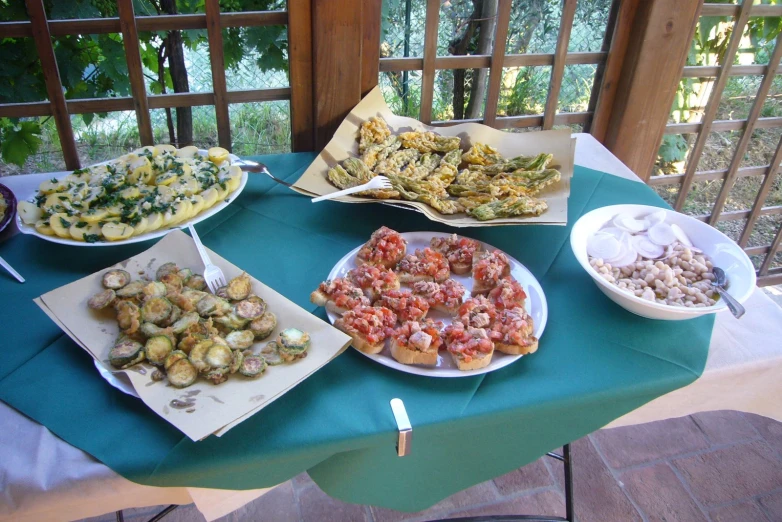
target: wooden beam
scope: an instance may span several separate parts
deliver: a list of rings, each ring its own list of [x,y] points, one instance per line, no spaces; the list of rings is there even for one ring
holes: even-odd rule
[[[719,66],[685,66],[682,75],[683,78],[693,78],[716,77],[721,67]],[[763,75],[769,73],[767,64],[758,64],[754,65],[733,65],[728,74],[731,76],[742,76]],[[777,68],[770,72],[773,74],[779,74],[779,69]]]
[[[684,174],[668,174],[664,175],[651,176],[647,183],[651,186],[680,185],[684,177]],[[729,169],[717,169],[719,170],[700,171],[695,173],[695,182],[719,180],[723,180],[727,175]],[[764,176],[769,171],[770,165],[765,166],[745,167],[738,169],[737,176],[742,177]]]
[[[51,20],[49,24],[50,34],[54,36],[119,33],[121,29],[120,18],[114,17],[107,18]],[[171,15],[142,16],[137,19],[137,27],[139,31],[157,31],[202,29],[206,28],[206,18],[204,14],[179,14]],[[243,11],[245,12],[222,13],[220,17],[221,27],[252,27],[274,25],[286,25],[288,21],[288,13],[284,11]],[[0,22],[0,38],[10,38],[33,37],[32,26],[29,21],[14,21],[12,22]]]
[[[511,116],[502,116],[496,118],[495,127],[500,129],[513,128],[521,128],[538,127],[542,126],[544,117],[541,113],[537,115]],[[593,114],[586,112],[580,112],[578,113],[561,113],[557,114],[554,120],[554,125],[585,124]],[[475,119],[470,119],[439,121],[432,122],[431,125],[438,126],[450,126],[465,123],[484,123],[484,119],[479,118]]]
[[[720,4],[706,3],[703,7],[702,16],[737,16],[740,11],[740,6],[733,4]],[[782,16],[782,5],[757,5],[753,10],[753,17],[778,17]]]
[[[432,110],[434,87],[435,67],[440,10],[440,0],[427,0],[427,4],[425,24],[424,49],[420,112],[419,116],[419,120],[427,124],[432,121]]]
[[[663,135],[680,77],[698,20],[702,2],[696,1],[682,2],[678,0],[658,0],[653,2],[639,1],[627,37],[627,45],[615,90],[611,93],[614,99],[609,107],[599,103],[598,114],[603,119],[606,111],[610,112],[606,125],[604,144],[611,151],[644,181],[649,178]],[[616,77],[609,74],[608,65],[605,80],[616,81]]]
[[[557,112],[558,100],[564,73],[565,59],[570,39],[576,7],[576,0],[564,0],[564,5],[563,12],[561,17],[560,26],[552,69],[544,115],[543,130],[547,130],[553,127],[554,118]]]
[[[205,10],[211,69],[214,94],[214,102],[217,122],[218,138],[219,145],[231,152],[231,134],[228,108],[223,47],[222,29],[220,23],[220,9],[219,0],[206,0]]]
[[[119,18],[129,76],[133,102],[136,115],[141,145],[154,145],[154,140],[149,109],[140,53],[139,41],[132,0],[117,0]]]
[[[773,186],[776,179],[776,175],[782,162],[782,137],[781,137],[770,165],[766,170],[764,178],[750,214],[740,236],[738,243],[742,248],[746,246],[765,202]]]
[[[503,77],[503,62],[505,54],[508,30],[511,10],[511,0],[499,0],[497,12],[498,17],[496,26],[491,63],[488,91],[486,101],[484,113],[484,123],[489,126],[496,127],[497,111],[500,89]]]
[[[702,121],[695,123],[679,123],[667,124],[665,130],[665,134],[680,134],[695,133],[699,132],[703,125]],[[718,132],[742,130],[747,125],[747,120],[715,120],[711,126],[711,132]],[[754,127],[757,129],[768,129],[782,126],[782,117],[766,117],[764,118],[758,118]]]
[[[487,68],[491,66],[491,55],[458,55],[456,56],[439,56],[435,58],[435,70],[472,69]],[[538,53],[534,54],[522,54],[504,55],[503,62],[503,67],[549,66],[554,63],[554,54]],[[379,58],[380,65],[379,69],[381,72],[423,70],[423,59],[419,57],[406,57],[404,58]],[[608,54],[607,52],[575,52],[566,54],[565,65],[592,64],[600,64],[605,60]]]
[[[134,110],[134,103],[132,97],[112,97],[110,98],[78,99],[66,100],[68,114],[79,114]],[[154,109],[201,106],[213,105],[214,95],[210,92],[203,93],[172,93],[148,96],[149,108]],[[227,98],[228,104],[291,100],[291,87],[282,88],[228,91]],[[0,117],[35,117],[53,115],[50,102],[32,102],[30,103],[0,104]]]
[[[312,21],[312,0],[288,0],[289,19],[288,30],[289,54],[289,80],[291,88],[291,101],[290,105],[291,119],[292,151],[297,152],[314,150],[315,137],[314,133],[313,74]]]
[[[757,278],[757,286],[762,287],[766,286],[770,286],[782,284],[782,268],[778,268],[772,269],[765,275],[759,275]]]
[[[774,80],[774,75],[765,75],[759,87],[749,114],[747,118],[747,124],[740,138],[732,157],[726,178],[719,191],[712,210],[712,217],[708,223],[713,225],[722,211],[728,196],[735,182],[738,169],[743,160],[757,121],[769,91]],[[774,69],[778,66],[782,57],[782,32],[777,37],[775,48],[769,61],[770,67]]]
[[[362,17],[361,0],[318,0],[312,2],[313,82],[315,145],[316,150],[323,148],[331,138],[339,125],[353,107],[360,101],[361,95]]]
[[[619,8],[611,39],[611,45],[606,59],[595,108],[595,113],[589,131],[599,142],[605,142],[620,81],[623,75],[623,67],[628,46],[632,35],[633,25],[640,0],[614,0],[619,2]],[[594,85],[598,85],[596,77]]]
[[[361,68],[361,95],[364,96],[378,84],[379,72],[381,21],[382,0],[365,0],[362,3],[362,45]]]
[[[26,0],[27,11],[30,19],[34,41],[40,60],[51,109],[56,125],[63,153],[66,168],[72,171],[81,167],[70,118],[68,113],[64,94],[44,7],[43,0]]]
[[[776,253],[780,248],[780,244],[782,243],[782,226],[780,226],[770,247],[767,255],[760,267],[759,272],[759,276],[764,276],[769,273],[770,267],[775,257]]]
[[[612,0],[611,6],[606,24],[604,36],[601,48],[601,52],[607,56],[608,52],[611,48],[621,3],[621,0]],[[595,113],[600,93],[602,82],[606,68],[606,59],[602,59],[598,64],[596,68],[587,109],[587,112]],[[583,126],[582,131],[589,133],[591,129],[591,120]]]
[[[701,126],[693,148],[689,154],[685,171],[685,175],[678,195],[674,205],[675,210],[681,211],[686,201],[687,195],[691,187],[693,178],[710,132],[712,123],[718,110],[721,97],[729,76],[729,72],[732,65],[741,40],[744,29],[749,19],[753,0],[743,0],[738,18],[735,20],[731,36],[723,58],[722,66],[717,76],[708,102],[701,120]]]

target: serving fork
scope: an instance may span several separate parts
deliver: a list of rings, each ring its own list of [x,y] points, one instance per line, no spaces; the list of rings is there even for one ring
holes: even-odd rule
[[[374,177],[367,183],[328,194],[313,198],[311,201],[315,203],[323,200],[327,200],[367,190],[380,189],[391,189],[392,187],[391,181],[387,177],[380,175]]]
[[[255,173],[262,173],[267,175],[274,181],[287,187],[292,188],[292,184],[289,183],[278,178],[271,174],[265,164],[249,160],[239,160],[232,163],[240,167],[243,171]]]
[[[227,281],[221,269],[212,263],[210,258],[195,229],[191,223],[187,227],[195,244],[204,265],[204,270],[203,277],[212,293],[216,293],[218,289],[226,285]]]

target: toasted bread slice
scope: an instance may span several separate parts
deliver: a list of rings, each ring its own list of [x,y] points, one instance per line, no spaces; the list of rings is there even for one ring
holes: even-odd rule
[[[474,355],[469,362],[465,362],[464,357],[460,354],[449,352],[450,353],[459,370],[464,371],[474,370],[486,367],[490,364],[493,355],[493,351],[488,353],[479,352]]]
[[[357,266],[361,266],[365,264],[371,264],[379,266],[382,266],[387,269],[392,269],[398,262],[402,256],[398,259],[394,259],[388,260],[381,262],[368,261],[362,257],[356,256],[355,262]]]
[[[327,310],[340,315],[348,311],[348,309],[337,306],[333,301],[328,298],[330,297],[318,290],[316,290],[311,293],[310,297],[310,301],[318,306],[325,307]]]
[[[464,275],[470,272],[472,267],[472,263],[464,263],[454,262],[450,264],[451,273],[459,275]]]
[[[410,284],[421,281],[429,282],[434,281],[434,277],[427,275],[416,275],[403,272],[398,273],[399,279],[401,283]]]
[[[370,343],[358,333],[352,332],[344,328],[339,326],[339,319],[334,324],[337,328],[348,334],[351,337],[353,346],[360,351],[369,354],[379,354],[383,349],[385,344],[385,340],[374,345]]]
[[[398,344],[395,339],[392,338],[390,344],[391,355],[394,359],[403,364],[412,364],[435,365],[437,362],[438,350],[422,351]]]
[[[349,335],[355,348],[365,353],[374,354],[380,353],[384,348],[387,337],[386,330],[393,327],[396,322],[396,316],[391,310],[381,307],[357,306],[343,315],[334,322],[334,326]],[[369,328],[369,333],[364,333],[364,328],[358,329],[353,326],[356,322],[364,326],[375,323],[379,318],[382,324]],[[377,338],[376,342],[372,343],[368,338]]]
[[[495,343],[495,350],[499,351],[506,354],[515,355],[524,355],[534,353],[538,347],[538,340],[534,337],[530,337],[530,343],[526,345],[519,345],[500,343]]]

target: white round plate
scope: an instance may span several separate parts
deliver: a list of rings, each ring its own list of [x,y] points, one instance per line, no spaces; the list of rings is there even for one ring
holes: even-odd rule
[[[392,357],[387,343],[383,351],[378,354],[368,354],[358,351],[378,363],[403,372],[432,377],[469,377],[494,371],[504,367],[519,359],[522,355],[510,355],[495,351],[489,365],[478,370],[460,371],[445,349],[440,352],[436,366],[414,365],[401,364]],[[534,320],[534,334],[539,340],[545,330],[548,314],[546,297],[540,284],[530,271],[517,260],[506,253],[511,265],[511,274],[523,287],[528,297],[524,307]],[[407,242],[407,252],[411,253],[429,246],[431,238],[447,236],[447,233],[427,232],[410,232],[400,234]],[[357,266],[355,262],[356,254],[363,244],[358,246],[344,256],[332,269],[328,276],[329,279],[345,277],[348,271]],[[451,277],[464,285],[466,289],[465,298],[470,297],[472,282],[471,274],[461,275],[452,274]],[[451,323],[451,317],[447,314],[432,310],[426,316],[447,325]],[[332,324],[340,316],[332,312],[326,312]],[[496,250],[492,245],[481,242],[485,250]]]
[[[228,195],[228,201],[220,201],[212,207],[185,221],[174,225],[161,228],[150,233],[146,233],[123,240],[90,243],[46,235],[39,232],[33,226],[24,224],[17,212],[16,220],[17,227],[22,233],[36,236],[42,239],[56,243],[84,247],[102,247],[128,244],[146,241],[164,236],[172,229],[185,227],[189,224],[196,224],[216,214],[226,207],[243,191],[248,179],[248,173],[244,170],[240,184],[235,191]],[[21,200],[33,201],[38,190],[23,196]],[[63,178],[72,172],[66,172],[56,173],[53,177],[58,179]],[[230,160],[237,161],[241,159],[231,153]],[[206,156],[207,150],[199,149],[200,154]],[[108,161],[97,164],[98,165],[108,163]]]

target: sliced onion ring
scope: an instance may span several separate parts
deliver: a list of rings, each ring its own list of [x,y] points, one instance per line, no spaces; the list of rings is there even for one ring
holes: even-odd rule
[[[659,223],[649,228],[648,233],[648,238],[654,243],[661,246],[666,246],[672,244],[677,239],[670,225],[666,223]]]
[[[604,260],[604,262],[610,265],[614,268],[621,268],[636,262],[637,258],[637,252],[630,242],[622,242],[619,255],[608,260]]]
[[[614,226],[610,226],[600,229],[598,232],[610,234],[617,238],[619,241],[624,240],[622,239],[629,234],[624,230]]]
[[[658,258],[665,253],[665,249],[661,246],[653,242],[645,235],[632,236],[632,241],[633,245],[639,254],[645,258],[650,259]]]
[[[665,222],[668,213],[664,210],[659,210],[648,214],[645,218],[649,223],[650,227],[660,223]]]
[[[687,247],[692,247],[693,243],[692,242],[682,228],[676,224],[671,224],[671,228],[675,236],[681,243]]]
[[[626,213],[619,213],[613,220],[613,224],[617,227],[628,232],[635,233],[648,229],[648,223],[643,219],[639,220]]]
[[[599,231],[590,236],[587,242],[587,254],[595,258],[607,259],[615,257],[619,254],[621,245],[619,240],[613,235]]]

